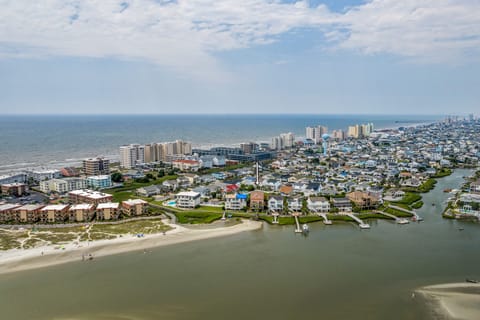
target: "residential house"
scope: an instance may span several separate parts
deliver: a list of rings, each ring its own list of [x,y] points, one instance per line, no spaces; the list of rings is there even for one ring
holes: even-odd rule
[[[297,212],[302,210],[303,198],[301,197],[289,197],[291,198],[287,198],[287,203],[289,211],[293,211]]]
[[[251,210],[263,211],[265,204],[265,195],[263,191],[252,191],[250,194],[250,206]]]
[[[333,207],[337,209],[338,209],[339,212],[351,212],[352,210],[352,205],[350,200],[346,198],[332,198]]]
[[[227,194],[225,197],[225,209],[228,210],[241,210],[247,207],[247,195],[238,193],[236,194]]]
[[[175,195],[176,202],[176,206],[180,208],[194,208],[200,205],[200,197],[201,199],[200,193],[191,191],[187,191],[189,192],[181,192]]]
[[[326,213],[330,211],[330,204],[328,200],[324,197],[309,197],[307,200],[307,207],[310,211]]]
[[[268,200],[268,209],[271,211],[282,211],[284,206],[282,205],[284,204],[283,201],[284,198],[281,196],[270,196],[270,197]]]
[[[347,194],[347,198],[351,201],[358,207],[361,209],[371,209],[376,208],[379,204],[379,199],[376,197],[372,195],[367,192],[357,191],[352,192]]]

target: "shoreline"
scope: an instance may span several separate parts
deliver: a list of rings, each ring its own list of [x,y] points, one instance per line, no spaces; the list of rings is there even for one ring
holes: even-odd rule
[[[63,246],[64,250],[55,248],[60,246],[42,246],[29,249],[13,249],[0,252],[0,275],[5,274],[57,265],[75,261],[81,261],[83,256],[87,256],[91,254],[94,258],[154,248],[199,240],[209,239],[231,235],[247,231],[259,230],[263,227],[263,223],[249,220],[242,220],[242,223],[226,227],[202,229],[191,229],[175,224],[165,223],[173,228],[165,233],[161,233],[146,235],[142,238],[138,238],[134,235],[128,234],[118,238],[109,240],[85,241],[75,244],[71,242]]]
[[[457,319],[472,320],[480,318],[480,290],[480,284],[476,283],[468,283],[453,283],[434,285],[423,287],[415,290],[415,292],[419,294],[428,302],[432,303],[435,307],[436,311],[452,319]]]

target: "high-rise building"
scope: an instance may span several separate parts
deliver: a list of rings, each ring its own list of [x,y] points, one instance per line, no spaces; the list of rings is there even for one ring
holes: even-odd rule
[[[341,130],[333,130],[332,133],[332,138],[336,140],[344,140],[346,136],[346,135],[345,131]]]
[[[270,144],[271,149],[275,150],[279,150],[283,149],[283,146],[281,137],[277,136],[272,138],[271,146]]]
[[[92,158],[83,160],[83,168],[84,174],[88,176],[101,175],[108,175],[110,174],[110,170],[109,165],[110,164],[109,160],[101,157],[96,157],[98,158]]]
[[[290,133],[284,133],[280,134],[281,144],[282,144],[282,148],[290,148],[294,146],[295,140],[295,136],[293,133],[289,132]]]
[[[308,139],[315,140],[315,127],[306,127],[306,138]]]
[[[258,150],[258,146],[256,143],[252,142],[247,142],[249,143],[242,143],[240,144],[240,148],[244,154],[249,154],[253,153]]]
[[[137,144],[130,144],[132,145],[120,146],[120,167],[129,169],[133,168],[138,164],[145,163],[144,150],[144,146]]]

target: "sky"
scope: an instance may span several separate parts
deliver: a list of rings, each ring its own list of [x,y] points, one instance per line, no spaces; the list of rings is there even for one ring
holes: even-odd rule
[[[0,0],[0,114],[80,114],[221,113],[394,114],[455,114],[480,113],[480,0],[321,0],[299,1],[264,0],[78,0]]]

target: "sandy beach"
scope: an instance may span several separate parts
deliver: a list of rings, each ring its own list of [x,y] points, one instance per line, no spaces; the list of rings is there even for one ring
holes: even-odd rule
[[[429,301],[433,302],[443,314],[450,318],[467,320],[480,319],[480,284],[470,283],[454,283],[429,286],[418,289],[416,292],[422,295]]]
[[[191,229],[175,224],[169,224],[173,229],[165,233],[146,235],[141,238],[131,235],[125,235],[116,239],[75,243],[71,243],[64,245],[64,249],[55,249],[55,246],[44,246],[28,249],[15,249],[4,251],[0,251],[0,274],[20,271],[44,267],[81,260],[83,256],[87,257],[91,254],[95,259],[104,256],[128,252],[130,251],[141,250],[187,242],[226,236],[246,231],[256,230],[262,228],[262,222],[246,220],[242,220],[242,223],[227,227],[199,229]]]

